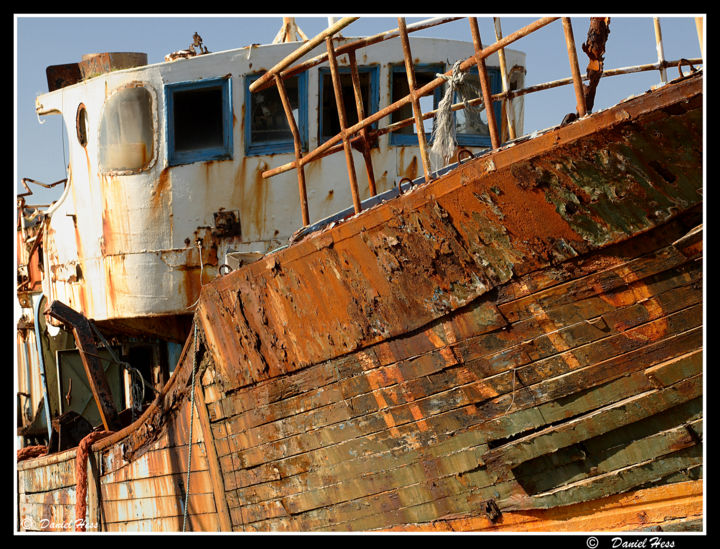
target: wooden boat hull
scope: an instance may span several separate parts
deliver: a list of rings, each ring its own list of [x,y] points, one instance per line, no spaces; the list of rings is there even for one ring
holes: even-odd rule
[[[102,530],[181,530],[224,530],[249,531],[492,530],[584,531],[699,528],[702,522],[703,414],[702,77],[695,75],[567,125],[467,162],[435,180],[205,285],[195,314],[196,328],[166,389],[135,424],[93,445],[88,520]],[[74,476],[69,469],[76,450],[19,463],[20,519],[36,529],[41,517],[73,517]],[[190,496],[185,510],[188,463]]]

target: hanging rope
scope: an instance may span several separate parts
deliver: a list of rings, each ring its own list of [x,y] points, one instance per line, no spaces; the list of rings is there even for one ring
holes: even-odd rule
[[[188,444],[187,473],[185,487],[185,500],[182,531],[186,532],[186,526],[188,513],[189,495],[190,491],[189,488],[191,467],[192,447],[193,428],[195,404],[194,405],[195,393],[195,378],[197,354],[197,326],[194,322],[193,341],[193,361],[192,370],[191,393],[190,420]]]
[[[465,106],[465,115],[469,125],[474,126],[482,124],[481,113],[484,109],[484,105],[474,106],[469,105],[466,101],[480,97],[480,90],[469,80],[469,73],[460,71],[461,60],[454,62],[451,75],[437,74],[435,76],[444,78],[447,83],[445,93],[438,105],[435,127],[433,133],[431,152],[441,158],[444,166],[452,158],[456,145],[456,124],[451,107],[456,93]]]
[[[87,487],[87,462],[91,447],[93,443],[112,434],[114,432],[104,430],[91,432],[82,439],[79,444],[76,451],[75,468],[76,492],[75,517],[75,531],[86,531]]]

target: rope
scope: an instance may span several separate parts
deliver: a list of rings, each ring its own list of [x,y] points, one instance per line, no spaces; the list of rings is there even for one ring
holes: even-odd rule
[[[75,531],[86,531],[86,509],[87,505],[86,501],[87,491],[87,461],[91,446],[95,442],[110,435],[114,431],[96,431],[90,433],[83,438],[77,447],[75,463],[76,496],[75,513]]]
[[[36,445],[34,446],[27,446],[23,448],[17,450],[17,456],[16,461],[19,462],[24,460],[33,458],[45,455],[48,453],[48,446],[42,445]]]
[[[469,73],[460,71],[461,60],[454,62],[451,75],[437,74],[436,76],[445,79],[447,83],[445,93],[438,105],[435,128],[434,126],[433,133],[431,152],[441,158],[444,165],[453,156],[456,144],[456,124],[451,107],[456,92],[465,107],[465,114],[469,124],[474,126],[482,124],[481,113],[485,106],[472,106],[467,103],[468,100],[480,97],[480,90],[469,80]]]
[[[192,445],[193,428],[195,404],[194,405],[195,395],[195,378],[197,354],[197,326],[194,322],[193,363],[191,389],[190,423],[189,430],[188,447],[187,470],[185,488],[186,489],[182,531],[185,532],[188,513],[189,495],[190,491],[189,488],[191,467]]]

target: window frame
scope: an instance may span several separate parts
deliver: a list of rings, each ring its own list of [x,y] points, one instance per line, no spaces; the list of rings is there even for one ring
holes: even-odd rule
[[[394,131],[390,133],[390,145],[397,146],[419,146],[418,138],[416,133],[410,134],[403,134]],[[442,73],[446,70],[443,62],[436,63],[423,63],[415,65],[414,72],[425,72]],[[393,97],[393,91],[394,77],[396,73],[406,73],[406,68],[404,64],[392,64],[390,68],[390,103],[394,102]],[[442,97],[442,86],[438,86],[433,92],[433,110],[436,110]],[[432,132],[425,132],[426,140],[429,144],[432,136]]]
[[[368,110],[364,113],[366,117],[379,110],[380,95],[379,90],[379,79],[380,69],[379,65],[365,65],[357,67],[359,74],[369,73],[370,77],[369,103]],[[318,142],[322,144],[334,136],[328,136],[322,135],[323,125],[323,112],[324,76],[331,76],[331,69],[328,67],[321,67],[318,71]],[[338,67],[338,72],[340,75],[351,74],[351,68],[348,66]],[[351,109],[356,113],[354,100],[352,106],[344,105],[346,110]],[[329,90],[333,95],[332,100],[335,105],[334,89],[331,83]],[[377,128],[377,123],[374,123],[368,128],[373,129]]]
[[[484,147],[492,147],[490,135],[466,134],[457,133],[456,138],[457,144],[461,146]],[[489,82],[491,95],[502,92],[500,69],[493,67],[486,67]],[[498,135],[500,135],[502,125],[501,112],[502,101],[493,101],[493,106]],[[456,94],[453,102],[456,103],[460,101]],[[457,122],[457,111],[454,111],[455,122]],[[477,74],[477,68],[467,70],[474,70]]]
[[[164,85],[165,111],[165,123],[167,150],[167,161],[169,166],[216,160],[233,159],[233,128],[232,79],[228,76],[223,77],[215,77],[198,80],[169,83]],[[222,145],[218,146],[201,148],[189,151],[175,151],[175,126],[173,109],[175,102],[174,97],[176,93],[180,92],[201,90],[219,87],[221,90],[221,99],[223,136]]]
[[[251,138],[252,132],[251,122],[253,93],[249,89],[250,85],[256,80],[261,77],[263,73],[245,74],[245,105],[244,122],[245,156],[254,156],[294,152],[294,140],[291,135],[288,140],[282,140],[253,143]],[[307,71],[297,75],[298,81],[298,117],[296,121],[303,151],[308,151],[308,80]]]
[[[155,89],[145,82],[139,81],[133,81],[120,86],[112,91],[106,98],[101,107],[97,129],[95,135],[98,153],[98,165],[99,173],[110,175],[130,175],[142,173],[151,169],[155,164],[159,156],[158,143],[158,101]],[[126,169],[108,168],[103,165],[100,152],[102,136],[102,130],[108,103],[124,91],[139,88],[149,93],[150,101],[150,117],[153,152],[146,164],[140,168]],[[88,143],[90,139],[90,127],[88,127]]]

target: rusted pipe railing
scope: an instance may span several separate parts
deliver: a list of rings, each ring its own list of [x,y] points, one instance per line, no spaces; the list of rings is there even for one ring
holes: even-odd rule
[[[363,120],[365,116],[360,80],[355,51],[352,50],[347,53],[350,63],[351,73],[351,77],[356,106],[357,120]],[[361,128],[361,143],[362,153],[365,164],[370,196],[375,196],[377,191],[371,157],[369,135],[369,131],[367,127]]]
[[[299,162],[302,157],[302,145],[298,128],[292,112],[292,109],[283,80],[276,74],[274,78],[281,100],[286,117],[290,126],[291,132],[293,137],[294,151],[296,159]],[[301,208],[301,212],[303,227],[309,223],[309,214],[308,209],[306,185],[304,173],[304,167],[300,164],[298,168],[298,184]]]
[[[337,46],[335,50],[336,57],[372,45],[391,39],[399,37],[400,33],[399,27],[372,36],[363,38]],[[284,79],[294,76],[322,63],[326,62],[329,59],[326,52],[315,57],[302,62],[294,66],[281,71],[280,76]],[[409,33],[427,29],[436,26],[461,19],[463,17],[445,17],[443,18],[433,18],[407,25],[405,30]],[[269,81],[250,90],[254,92],[261,91],[271,86],[273,82]]]
[[[667,82],[667,75],[666,70],[663,64],[665,60],[664,57],[664,52],[661,29],[660,25],[659,18],[655,17],[653,19],[658,59],[658,64],[660,65],[660,69],[661,81],[663,84]]]
[[[696,27],[701,53],[702,56],[704,56],[704,42],[703,17],[696,17],[695,19]]]
[[[355,213],[360,212],[361,208],[352,153],[353,145],[359,149],[365,159],[370,195],[376,195],[375,181],[370,155],[370,142],[381,135],[415,124],[421,158],[426,182],[432,178],[423,121],[437,115],[437,109],[422,113],[419,101],[421,97],[429,95],[452,75],[451,70],[418,88],[414,68],[408,35],[412,30],[418,30],[460,18],[433,19],[407,26],[403,17],[398,19],[398,29],[334,47],[332,35],[357,18],[344,18],[284,59],[249,87],[251,92],[260,91],[275,83],[278,87],[291,128],[295,147],[295,161],[262,172],[263,179],[297,168],[304,225],[308,225],[307,201],[303,169],[305,164],[341,150],[345,152]],[[476,18],[469,18],[470,26],[475,54],[460,62],[459,69],[464,72],[474,66],[478,69],[482,97],[451,105],[453,111],[480,104],[485,104],[492,150],[502,145],[492,107],[494,101],[502,101],[510,139],[516,139],[511,101],[526,94],[573,83],[579,117],[585,117],[591,107],[592,98],[587,100],[583,80],[590,80],[591,88],[599,78],[650,70],[660,70],[665,82],[665,68],[674,66],[702,64],[702,59],[682,59],[678,61],[665,61],[659,24],[655,17],[656,40],[658,45],[658,62],[616,69],[600,70],[600,75],[581,74],[570,18],[547,17],[539,19],[503,38],[498,17],[494,18],[496,43],[483,47]],[[340,132],[306,154],[302,154],[299,136],[282,81],[326,60],[329,61],[340,126]],[[503,49],[514,42],[557,20],[561,19],[572,77],[514,90],[510,88]],[[408,95],[366,117],[363,102],[355,51],[360,48],[398,36],[401,40],[409,90]],[[348,127],[338,67],[337,56],[343,54],[348,55],[358,122]],[[496,51],[499,57],[503,92],[491,95],[485,59]],[[391,123],[382,128],[371,130],[370,126],[408,104],[412,105],[413,117]],[[327,52],[292,67],[289,66],[321,41],[325,39]],[[702,19],[696,18],[701,48],[703,44]]]
[[[429,159],[423,120],[419,100],[422,95],[416,91],[416,83],[414,71],[414,65],[404,18],[398,18],[398,28],[400,29],[402,46],[407,78],[409,91],[409,95],[413,110],[414,119],[416,125],[418,142],[425,179],[428,182],[431,178],[431,167]]]
[[[475,58],[478,70],[485,109],[491,141],[491,145],[493,149],[500,147],[500,140],[497,131],[491,97],[489,81],[484,60],[479,54],[483,49],[476,17],[469,18],[472,37],[476,53]]]
[[[313,49],[324,41],[326,37],[331,36],[358,19],[358,17],[346,17],[329,27],[307,42],[281,61],[274,67],[264,74],[250,85],[249,90],[252,92],[258,91],[266,82],[270,81],[285,68]]]
[[[579,117],[584,117],[586,113],[585,97],[583,91],[582,79],[580,75],[579,66],[572,28],[570,18],[564,17],[562,22],[566,43],[569,58],[572,77],[576,97],[577,109],[577,113]]]
[[[503,112],[507,120],[508,136],[510,140],[515,139],[514,115],[512,103],[512,99],[508,96],[503,102]],[[503,92],[507,94],[510,88],[508,78],[506,61],[503,47],[498,51],[499,65]],[[502,32],[500,18],[493,17],[496,41],[502,40]]]
[[[539,19],[520,29],[508,35],[496,43],[484,48],[477,54],[466,59],[460,66],[460,70],[466,70],[475,63],[477,58],[483,59],[529,34],[557,20],[557,17],[548,17]],[[294,161],[263,172],[261,177],[268,178],[295,169],[299,164],[303,165],[324,156],[327,151],[341,141],[342,136],[339,134],[332,137],[304,156],[298,164]],[[358,132],[363,128],[371,125],[411,102],[411,96],[408,95],[372,114],[347,129],[347,133],[352,135]],[[416,95],[420,97],[431,93],[438,87],[444,84],[446,80],[443,76],[452,76],[452,70],[448,70],[444,75],[433,80],[416,90]]]
[[[17,197],[23,197],[28,196],[33,194],[32,190],[29,188],[28,183],[32,183],[48,189],[53,188],[58,185],[62,183],[67,184],[67,178],[64,178],[53,183],[48,184],[44,183],[28,178],[22,178],[21,181],[27,192],[17,194]]]
[[[338,113],[340,129],[340,133],[343,143],[354,208],[356,213],[360,212],[360,202],[352,152],[349,138],[349,134],[346,130],[346,123],[345,110],[339,73],[331,36],[325,38],[327,48],[332,80]]]

